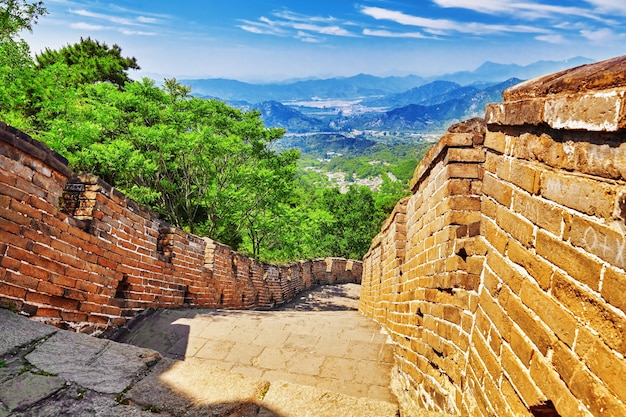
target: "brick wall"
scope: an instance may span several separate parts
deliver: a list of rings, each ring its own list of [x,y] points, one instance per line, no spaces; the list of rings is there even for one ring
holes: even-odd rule
[[[198,307],[241,309],[266,308],[284,303],[301,291],[319,284],[361,281],[362,263],[337,258],[303,261],[288,265],[273,265],[262,263],[235,252],[228,246],[192,235],[173,227],[96,177],[88,174],[74,175],[66,166],[67,161],[27,135],[0,122],[0,304],[44,322],[92,334],[123,325],[127,319],[147,308]]]
[[[487,106],[484,143],[479,139],[479,126],[470,121],[450,129],[416,169],[412,197],[399,203],[364,259],[363,289],[360,309],[387,327],[396,345],[396,390],[406,411],[419,406],[460,415],[493,416],[525,416],[626,415],[626,236],[626,76],[626,56],[525,82],[504,92],[504,103]]]

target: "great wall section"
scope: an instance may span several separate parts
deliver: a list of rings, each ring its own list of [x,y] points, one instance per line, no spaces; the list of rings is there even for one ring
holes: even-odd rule
[[[307,261],[282,266],[263,264],[232,251],[229,247],[173,228],[93,176],[72,174],[61,157],[28,136],[5,125],[0,126],[0,298],[3,305],[37,320],[95,335],[122,325],[145,308],[201,307],[241,309],[265,308],[288,301],[298,292],[318,284],[362,281],[359,310],[381,324],[393,340],[395,364],[392,380],[404,417],[425,409],[466,416],[625,416],[626,406],[626,56],[534,79],[505,91],[503,103],[487,106],[485,119],[474,119],[451,127],[420,163],[411,182],[412,195],[399,202],[361,263],[338,259]]]
[[[626,57],[534,79],[505,91],[503,103],[486,107],[486,124],[477,119],[452,127],[422,161],[412,181],[413,194],[398,204],[365,258],[360,309],[387,328],[396,345],[398,394],[405,409],[423,407],[462,415],[529,416],[626,415],[626,260],[625,256],[626,184]]]
[[[0,301],[5,306],[46,323],[95,335],[124,325],[128,319],[149,308],[197,307],[235,309],[267,308],[285,303],[298,293],[319,284],[360,282],[362,263],[338,258],[319,259],[280,265],[262,263],[240,254],[223,244],[191,235],[169,225],[93,175],[73,175],[62,157],[28,136],[4,124],[0,124],[0,274]]]

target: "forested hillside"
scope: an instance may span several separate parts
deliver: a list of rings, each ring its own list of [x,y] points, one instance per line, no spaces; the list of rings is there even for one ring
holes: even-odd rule
[[[379,193],[367,187],[350,187],[345,194],[330,186],[326,176],[304,169],[299,151],[273,146],[285,134],[283,128],[266,128],[259,111],[236,109],[218,100],[193,97],[190,88],[168,78],[160,87],[150,78],[132,82],[128,73],[140,65],[134,57],[125,57],[120,47],[89,38],[57,50],[46,50],[32,59],[28,45],[19,36],[20,30],[29,30],[46,11],[42,3],[10,2],[2,2],[6,9],[0,21],[0,119],[44,142],[68,159],[72,170],[95,173],[130,197],[154,210],[171,223],[191,232],[210,237],[263,260],[286,261],[327,256],[362,258],[390,207],[405,191],[405,186],[395,182]],[[410,162],[414,169],[415,157]]]

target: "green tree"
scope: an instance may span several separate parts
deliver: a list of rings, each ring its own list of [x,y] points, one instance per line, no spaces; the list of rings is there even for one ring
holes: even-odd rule
[[[31,2],[24,0],[0,0],[0,38],[14,38],[20,31],[25,30],[32,31],[33,25],[37,23],[39,17],[48,13],[43,5],[43,1]]]
[[[74,85],[87,84],[98,82],[109,82],[121,87],[129,81],[128,69],[140,69],[135,57],[123,57],[121,48],[115,44],[111,47],[88,37],[75,44],[65,46],[58,50],[47,49],[36,56],[36,69],[43,69],[62,62],[71,69],[72,81]]]

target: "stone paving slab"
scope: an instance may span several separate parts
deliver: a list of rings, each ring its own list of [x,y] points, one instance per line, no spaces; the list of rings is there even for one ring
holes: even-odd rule
[[[27,320],[20,316],[6,309],[0,308],[0,333],[2,336],[0,339],[0,357],[5,355],[21,347],[56,333],[57,329],[51,326],[33,321]]]
[[[66,380],[77,384],[88,389],[103,393],[119,393],[134,382],[137,378],[160,359],[160,355],[154,351],[130,346],[126,346],[107,340],[98,339],[87,335],[70,332],[60,332],[53,335],[36,349],[25,357],[28,362],[49,373],[57,374]]]
[[[151,412],[142,411],[140,406],[120,404],[117,397],[142,375],[138,373],[137,360],[133,361],[133,355],[139,350],[145,355],[142,367],[143,372],[149,371],[149,365],[161,356],[156,352],[138,348],[62,330],[33,321],[7,310],[0,309],[0,339],[4,347],[0,356],[0,417],[49,417],[53,416],[142,417],[154,416]],[[66,364],[76,361],[82,365],[73,369]],[[99,375],[104,375],[104,384],[98,386],[103,381]],[[96,390],[110,391],[107,395]],[[120,391],[112,392],[114,387]]]
[[[143,344],[160,347],[168,357],[179,355],[181,360],[165,357],[153,350],[90,337],[41,324],[0,308],[0,339],[4,352],[0,357],[0,417],[96,416],[143,417],[158,415],[181,417],[211,416],[218,417],[290,417],[340,415],[370,417],[396,417],[397,406],[389,391],[387,368],[391,362],[386,337],[373,322],[344,307],[328,311],[306,308],[278,311],[246,312],[163,310],[148,318],[132,332]],[[362,341],[364,348],[375,351],[375,355],[357,352]],[[314,294],[304,300],[314,304],[319,296]],[[150,330],[141,331],[142,325],[151,323]],[[324,303],[332,298],[324,295]]]
[[[208,366],[274,382],[279,380],[333,390],[343,394],[395,403],[396,399],[389,388],[393,356],[388,337],[375,322],[354,310],[357,306],[359,286],[354,283],[324,287],[317,292],[309,292],[301,296],[299,301],[275,311],[236,311],[199,309],[189,310],[161,310],[146,318],[130,332],[124,335],[120,341],[155,350],[170,358],[183,360],[200,359]],[[346,299],[346,293],[353,296]]]

